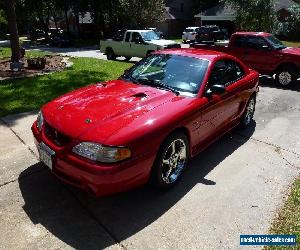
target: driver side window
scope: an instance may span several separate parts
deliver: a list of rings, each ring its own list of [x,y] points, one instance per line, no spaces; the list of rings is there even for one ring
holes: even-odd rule
[[[142,38],[140,34],[136,32],[132,33],[132,42],[141,42],[142,40]]]
[[[212,71],[209,79],[208,88],[212,86],[213,85],[221,85],[226,87],[229,86],[234,83],[240,79],[244,76],[244,72],[241,66],[236,62],[232,60],[221,60],[217,62],[216,62]]]

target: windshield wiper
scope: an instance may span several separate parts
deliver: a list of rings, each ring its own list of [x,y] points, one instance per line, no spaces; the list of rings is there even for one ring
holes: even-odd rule
[[[139,79],[135,79],[139,82],[146,85],[158,87],[169,90],[170,91],[171,91],[177,95],[177,96],[180,95],[180,92],[175,89],[174,88],[167,85],[157,80],[153,80],[145,78],[137,78]]]

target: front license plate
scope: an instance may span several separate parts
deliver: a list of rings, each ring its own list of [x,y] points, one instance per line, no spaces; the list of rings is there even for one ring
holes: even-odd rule
[[[56,155],[54,154],[56,153],[52,150],[46,145],[43,142],[39,144],[39,152],[40,160],[52,170],[53,167],[52,156]]]

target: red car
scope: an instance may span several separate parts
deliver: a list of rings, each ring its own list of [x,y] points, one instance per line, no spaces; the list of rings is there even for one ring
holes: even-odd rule
[[[190,158],[196,155],[224,134],[239,124],[245,127],[249,125],[253,117],[258,89],[258,73],[248,68],[240,61],[232,56],[217,52],[194,49],[174,49],[157,52],[142,60],[124,73],[118,80],[95,84],[69,93],[45,105],[42,109],[32,127],[35,142],[40,154],[41,161],[45,163],[60,180],[99,196],[120,192],[142,185],[149,181],[162,188],[172,187],[178,181]]]

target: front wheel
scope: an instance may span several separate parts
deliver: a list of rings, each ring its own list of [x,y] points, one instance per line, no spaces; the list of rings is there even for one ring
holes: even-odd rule
[[[112,49],[108,49],[106,53],[107,59],[108,60],[115,60],[116,59],[116,55],[115,55],[113,50]]]
[[[253,96],[251,96],[247,104],[244,112],[242,116],[241,122],[240,124],[242,128],[244,128],[248,127],[251,123],[252,122],[255,110],[256,102],[256,98],[253,94]]]
[[[287,67],[287,66],[279,69],[276,73],[276,81],[280,86],[285,87],[289,86],[296,82],[297,80],[297,70],[292,67]]]
[[[181,175],[187,164],[189,153],[188,139],[183,133],[177,133],[170,136],[163,144],[160,149],[156,160],[152,170],[152,183],[156,186],[160,188],[167,188],[171,187],[177,183]]]

